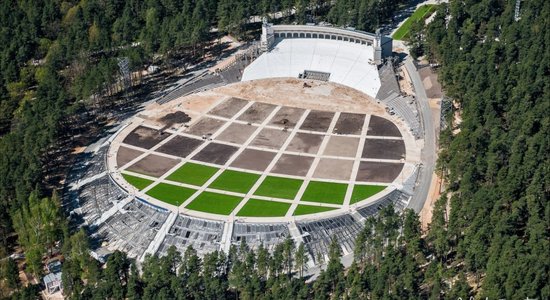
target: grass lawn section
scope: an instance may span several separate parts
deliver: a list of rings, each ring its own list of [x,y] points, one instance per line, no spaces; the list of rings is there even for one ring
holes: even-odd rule
[[[392,38],[398,40],[402,40],[407,37],[408,33],[413,22],[419,20],[423,19],[428,16],[431,12],[435,11],[434,5],[422,5],[400,26],[392,36]]]
[[[302,180],[270,176],[267,176],[255,192],[254,194],[269,197],[273,197],[285,199],[294,199],[303,182]]]
[[[139,190],[141,190],[150,185],[154,181],[147,179],[138,177],[127,174],[122,174],[123,178],[129,183],[135,187]]]
[[[342,204],[344,200],[346,193],[347,188],[347,184],[334,183],[314,181],[310,181],[300,201],[318,202],[336,204]]]
[[[237,216],[252,217],[281,217],[285,215],[289,208],[290,208],[291,204],[287,203],[270,201],[255,199],[249,199],[248,201],[242,208],[238,213]]]
[[[229,215],[235,208],[243,198],[239,197],[221,194],[209,192],[203,192],[189,204],[185,207],[192,210],[193,210],[216,214],[225,215]]]
[[[226,170],[208,187],[211,188],[229,191],[246,194],[255,183],[260,177],[260,175],[230,170]]]
[[[173,205],[179,206],[192,195],[195,193],[195,190],[183,187],[176,186],[163,183],[160,183],[147,192],[146,194],[159,200]]]
[[[370,197],[385,189],[386,187],[387,186],[367,185],[355,185],[353,189],[353,192],[350,200],[350,204],[352,204],[361,201]]]
[[[316,206],[302,205],[298,205],[295,210],[293,215],[295,216],[304,215],[328,211],[336,209],[337,208],[326,207]]]
[[[167,177],[168,180],[170,180],[189,184],[198,186],[202,186],[206,181],[218,171],[218,169],[204,165],[197,164],[193,163],[186,163]]]

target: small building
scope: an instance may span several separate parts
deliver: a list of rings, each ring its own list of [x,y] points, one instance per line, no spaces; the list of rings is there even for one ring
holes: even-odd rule
[[[59,292],[63,292],[62,281],[62,272],[58,272],[54,273],[50,273],[46,275],[43,279],[43,281],[45,288],[46,294],[49,295]]]

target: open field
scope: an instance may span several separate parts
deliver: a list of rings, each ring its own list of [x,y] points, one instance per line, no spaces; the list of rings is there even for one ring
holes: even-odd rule
[[[355,185],[353,189],[353,192],[350,200],[350,204],[352,204],[361,201],[370,197],[385,189],[386,187],[387,186],[365,185]]]
[[[300,201],[319,202],[337,204],[341,204],[343,203],[347,188],[346,184],[323,182],[315,181],[311,181],[308,185]]]
[[[310,214],[323,212],[328,211],[336,209],[334,208],[317,206],[303,205],[298,205],[294,212],[293,216],[305,215]]]
[[[235,208],[240,202],[242,198],[234,196],[220,194],[216,193],[208,192],[203,192],[189,204],[185,208],[198,211],[209,213],[224,215],[229,215]]]
[[[268,201],[256,199],[250,199],[243,207],[238,213],[237,216],[254,217],[280,217],[284,216],[290,207],[291,204],[282,202]]]
[[[195,193],[195,190],[187,188],[166,184],[160,183],[147,192],[146,194],[157,199],[170,204],[177,206],[181,205],[188,198]]]
[[[407,37],[411,26],[415,21],[419,20],[423,20],[424,18],[429,16],[431,12],[435,11],[435,5],[422,5],[406,20],[392,36],[392,38],[398,40],[402,40]]]
[[[211,188],[229,191],[246,194],[254,184],[260,177],[260,175],[230,170],[225,170],[220,176],[216,178],[212,184],[208,187]]]
[[[254,194],[262,196],[281,198],[286,199],[293,199],[296,195],[301,186],[303,181],[294,179],[284,178],[281,177],[267,176]]]
[[[153,181],[146,179],[134,176],[127,174],[122,174],[123,178],[129,183],[135,187],[139,190],[141,190],[150,185]]]
[[[191,184],[192,185],[201,186],[211,177],[216,173],[218,169],[204,165],[197,164],[191,163],[186,163],[167,177],[168,180]]]

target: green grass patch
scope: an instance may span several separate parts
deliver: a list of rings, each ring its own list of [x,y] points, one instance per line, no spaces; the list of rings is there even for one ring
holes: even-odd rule
[[[367,185],[355,185],[353,189],[353,192],[350,200],[350,204],[352,204],[361,201],[370,197],[385,189],[386,187],[387,186]]]
[[[230,170],[225,170],[220,176],[215,179],[213,183],[208,187],[211,188],[229,191],[246,194],[255,183],[260,177],[260,175]]]
[[[298,205],[295,210],[293,214],[295,216],[317,213],[328,211],[336,209],[337,208],[325,207],[318,206],[302,205]]]
[[[429,16],[436,9],[435,5],[422,5],[398,28],[392,36],[392,38],[398,40],[402,40],[406,38],[410,30],[411,25],[418,20],[423,20]]]
[[[139,190],[141,190],[150,185],[154,181],[147,179],[143,178],[134,176],[127,174],[122,174],[123,178],[130,184],[135,187]]]
[[[347,188],[347,184],[334,183],[315,181],[310,181],[303,195],[302,196],[301,201],[318,202],[336,204],[342,204],[344,200],[346,193]]]
[[[267,176],[255,192],[254,194],[268,197],[272,197],[286,199],[294,199],[303,182],[302,180],[270,176]]]
[[[281,217],[285,215],[289,208],[290,208],[291,204],[287,203],[270,201],[255,199],[249,199],[248,201],[242,208],[238,213],[237,216],[252,217]]]
[[[159,200],[173,205],[179,206],[192,195],[194,194],[196,190],[172,185],[163,183],[160,183],[147,192],[146,194]]]
[[[169,180],[180,182],[198,186],[201,186],[211,177],[218,171],[218,169],[204,165],[192,163],[186,163],[167,177],[168,181]]]
[[[229,215],[235,208],[243,198],[239,197],[221,194],[209,192],[203,192],[189,204],[185,207],[192,210],[193,210],[216,214],[225,215]]]

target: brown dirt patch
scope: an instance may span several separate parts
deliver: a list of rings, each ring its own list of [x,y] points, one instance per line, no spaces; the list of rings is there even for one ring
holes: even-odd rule
[[[238,121],[239,120],[251,123],[255,123],[259,124],[263,122],[275,108],[277,106],[273,105],[264,103],[256,102],[251,105],[245,112],[238,117]]]
[[[311,134],[298,132],[294,137],[286,149],[286,150],[295,152],[315,154],[317,153],[322,142],[324,137],[323,135]]]
[[[395,163],[373,162],[361,162],[359,166],[358,172],[356,177],[356,181],[363,181],[374,182],[389,183],[393,182],[400,173],[403,168],[404,163]]]
[[[348,137],[338,136],[331,136],[323,154],[324,155],[333,156],[356,157],[357,150],[359,143],[359,138]]]
[[[312,110],[308,115],[302,124],[300,129],[305,130],[322,132],[326,132],[330,126],[334,114],[333,112]]]
[[[193,158],[194,160],[221,165],[224,165],[229,159],[239,148],[233,146],[222,144],[214,143],[210,143],[197,154]]]
[[[305,176],[308,172],[311,165],[314,159],[313,157],[308,157],[296,155],[287,154],[283,154],[277,162],[271,172],[275,173],[291,175],[300,176]]]
[[[364,114],[345,113],[341,113],[333,131],[333,133],[342,134],[352,134],[356,135],[361,134],[365,118]]]
[[[259,147],[277,150],[281,148],[281,147],[289,136],[290,133],[282,130],[278,130],[269,128],[264,128],[255,138],[250,145]]]
[[[210,114],[227,118],[231,118],[245,106],[248,102],[248,101],[242,99],[236,98],[231,98],[221,103],[208,112]]]
[[[405,145],[403,140],[397,140],[375,139],[366,139],[365,142],[362,155],[362,158],[387,159],[393,159],[397,160],[405,158]]]
[[[368,128],[367,135],[378,136],[383,136],[400,137],[402,136],[399,130],[395,124],[389,120],[382,117],[372,115],[370,119]]]
[[[117,151],[117,164],[120,168],[121,167],[125,165],[143,153],[142,151],[137,150],[121,146],[120,146]]]
[[[322,158],[319,162],[313,176],[317,178],[325,179],[344,180],[349,180],[350,178],[353,166],[353,160],[349,160],[333,159]]]
[[[217,140],[234,143],[241,144],[245,142],[252,134],[258,127],[236,123],[232,123],[219,135],[216,138]]]
[[[181,136],[177,136],[172,139],[161,146],[156,151],[172,155],[181,157],[185,157],[195,150],[195,149],[204,142],[202,140]]]
[[[226,123],[226,122],[221,120],[210,118],[202,118],[196,123],[188,128],[185,132],[189,134],[198,135],[196,136],[210,135],[214,133]]]
[[[264,171],[272,161],[276,154],[275,152],[262,151],[253,149],[245,149],[236,159],[231,165],[233,167],[252,170],[259,171]]]
[[[147,149],[151,148],[171,135],[168,133],[162,132],[158,130],[142,126],[139,126],[124,138],[123,143],[142,148]]]
[[[300,118],[305,111],[304,109],[284,106],[274,116],[268,124],[275,126],[279,126],[283,128],[285,127],[290,129],[295,127]]]
[[[177,164],[179,160],[152,154],[149,155],[130,166],[127,170],[142,174],[148,175],[156,177],[160,177]]]

